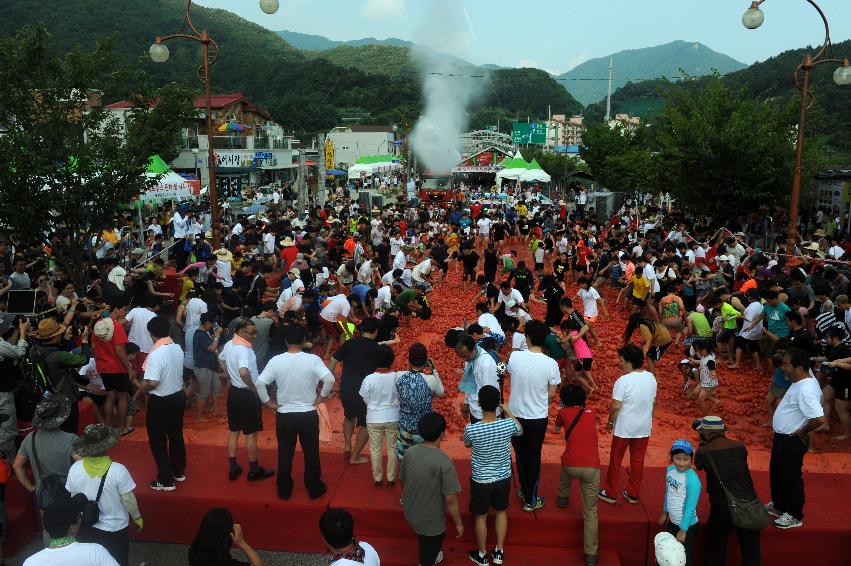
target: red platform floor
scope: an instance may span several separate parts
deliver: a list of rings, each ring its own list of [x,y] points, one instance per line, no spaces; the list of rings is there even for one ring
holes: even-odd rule
[[[141,540],[189,544],[205,511],[214,506],[229,507],[254,547],[266,550],[323,553],[324,547],[318,533],[318,518],[328,506],[346,508],[355,516],[357,536],[375,545],[385,565],[416,565],[416,540],[403,518],[399,503],[400,487],[373,487],[369,465],[345,466],[339,454],[322,452],[323,479],[328,486],[328,493],[316,501],[309,500],[301,482],[302,456],[297,452],[293,475],[296,485],[291,501],[277,500],[274,479],[254,483],[226,480],[227,459],[224,447],[190,445],[188,452],[187,480],[173,493],[153,492],[146,485],[154,476],[154,465],[146,441],[125,441],[113,450],[113,457],[128,466],[138,486],[136,492],[145,521],[145,530],[133,537]],[[804,528],[783,531],[770,527],[763,532],[763,564],[797,564],[816,566],[848,564],[851,557],[851,525],[844,500],[851,491],[851,477],[846,475],[806,473],[807,502]],[[558,464],[543,464],[541,493],[549,502],[536,516],[523,512],[517,500],[511,502],[505,560],[510,564],[582,564],[582,518],[577,484],[573,487],[570,506],[563,510],[554,506],[558,477]],[[599,503],[601,564],[652,565],[652,538],[659,530],[658,519],[661,512],[664,483],[663,468],[647,468],[643,480],[640,505]],[[466,534],[459,542],[451,534],[444,547],[447,565],[468,563],[465,555],[473,546],[473,521],[467,510],[469,490],[465,488],[460,499]],[[768,500],[768,473],[755,471],[754,478],[761,499]],[[462,486],[468,485],[469,461],[455,460]],[[274,469],[276,462],[275,450],[261,450],[260,463]],[[739,564],[735,537],[731,537],[728,564]],[[708,504],[704,495],[698,510],[701,521],[706,519]],[[450,520],[449,533],[455,532]]]

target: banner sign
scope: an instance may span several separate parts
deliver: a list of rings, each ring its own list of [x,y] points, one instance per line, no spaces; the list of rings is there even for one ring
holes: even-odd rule
[[[537,145],[543,145],[546,141],[546,137],[547,127],[546,123],[538,122],[512,122],[512,144]]]
[[[264,160],[271,160],[274,153],[266,151],[255,151],[250,150],[246,151],[215,151],[216,167],[233,168],[247,168],[260,166]]]

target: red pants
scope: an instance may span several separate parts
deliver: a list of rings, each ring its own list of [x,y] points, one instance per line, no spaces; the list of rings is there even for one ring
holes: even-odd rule
[[[618,497],[618,487],[622,461],[628,447],[630,454],[630,463],[629,480],[627,486],[627,493],[634,497],[638,496],[643,473],[644,461],[649,439],[649,437],[639,438],[621,438],[613,435],[609,465],[603,488],[609,496]]]

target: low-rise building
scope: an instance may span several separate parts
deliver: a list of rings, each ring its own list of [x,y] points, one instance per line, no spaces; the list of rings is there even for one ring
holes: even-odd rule
[[[568,148],[582,145],[582,137],[586,128],[584,124],[584,120],[583,116],[579,115],[568,117],[562,114],[554,114],[551,119],[547,122],[547,133],[545,149],[559,153],[566,153]]]
[[[209,184],[209,170],[208,149],[211,142],[215,153],[217,185],[221,195],[235,195],[246,185],[261,185],[276,181],[293,179],[297,171],[296,152],[292,147],[292,137],[285,135],[283,128],[274,122],[267,111],[250,102],[242,92],[224,95],[212,95],[211,100],[211,114],[214,130],[211,136],[207,131],[206,100],[203,96],[196,99],[197,117],[184,131],[183,146],[178,157],[169,164],[178,173],[192,173],[198,175],[203,186]],[[132,105],[127,101],[122,101],[106,106],[123,124]]]
[[[641,123],[640,117],[636,116],[632,116],[625,114],[616,114],[613,119],[609,120],[608,124],[610,128],[614,128],[619,125],[627,131],[632,131],[639,127]]]
[[[344,167],[355,164],[361,156],[395,154],[396,150],[396,128],[392,126],[352,125],[334,127],[327,135],[327,139],[333,144],[335,166]]]

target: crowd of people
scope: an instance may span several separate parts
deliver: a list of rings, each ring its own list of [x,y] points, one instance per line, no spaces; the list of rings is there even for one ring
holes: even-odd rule
[[[729,532],[737,531],[744,564],[760,563],[760,530],[772,515],[777,529],[801,527],[804,515],[803,461],[816,432],[828,430],[835,412],[844,442],[851,436],[851,300],[851,275],[840,260],[851,248],[819,227],[793,250],[780,240],[756,249],[747,224],[702,225],[684,212],[633,201],[608,217],[598,216],[583,189],[573,207],[562,201],[546,207],[523,193],[495,203],[460,198],[447,205],[404,203],[365,210],[339,190],[326,204],[298,214],[288,202],[274,202],[267,212],[249,217],[229,209],[221,246],[215,246],[204,214],[181,204],[171,214],[152,217],[144,238],[127,249],[111,230],[96,239],[78,282],[66,266],[53,263],[48,246],[0,240],[1,302],[10,291],[34,290],[34,317],[4,316],[0,329],[2,451],[22,485],[34,494],[43,514],[46,548],[26,564],[108,564],[98,543],[119,565],[129,563],[129,528],[144,528],[131,474],[107,452],[134,429],[134,416],[144,407],[146,431],[157,472],[148,488],[168,493],[187,480],[184,417],[189,406],[198,422],[220,412],[220,397],[226,396],[228,482],[242,477],[238,438],[245,436],[246,481],[274,479],[278,498],[288,501],[296,488],[291,471],[297,442],[304,455],[304,488],[313,500],[326,494],[319,447],[321,431],[330,427],[326,399],[338,395],[343,409],[344,458],[349,465],[370,464],[375,487],[402,485],[401,508],[418,541],[420,565],[440,562],[448,512],[459,538],[465,532],[457,495],[462,489],[453,461],[440,449],[449,417],[433,411],[433,397],[460,395],[464,444],[471,448],[470,513],[475,519],[475,543],[468,556],[475,565],[503,564],[513,479],[523,510],[533,514],[548,503],[540,492],[542,448],[548,429],[565,436],[556,506],[567,507],[572,480],[580,482],[585,562],[592,566],[599,558],[597,502],[638,504],[659,379],[656,365],[668,351],[681,355],[683,414],[693,413],[695,437],[678,439],[671,446],[660,525],[672,536],[659,541],[669,554],[694,564],[702,470],[710,504],[705,564],[723,564]],[[714,410],[726,399],[721,369],[736,370],[750,363],[766,376],[765,420],[774,431],[771,453],[771,503],[758,505],[743,444],[726,436],[727,426]],[[461,275],[461,285],[481,290],[440,344],[400,343],[400,329],[430,319],[452,273]],[[253,564],[261,563],[226,509],[213,509],[206,516],[189,556],[190,564],[221,564],[233,543]],[[379,564],[375,548],[354,538],[352,516],[331,508],[319,526],[336,564]],[[617,341],[620,375],[609,392],[594,381],[594,351],[605,341]],[[275,411],[276,469],[260,465],[257,442],[265,410]],[[464,367],[450,380],[428,349],[452,348]],[[628,318],[623,336],[600,336],[596,322],[623,312]],[[601,478],[597,418],[612,435],[607,473]],[[91,404],[98,421],[79,436],[79,403]],[[746,521],[727,506],[730,493],[753,511]],[[17,421],[31,421],[34,430],[16,447]],[[598,415],[588,401],[593,398],[610,399],[607,413]],[[625,487],[620,482],[621,462],[629,450],[630,474]],[[495,514],[492,544],[488,546],[487,515]],[[57,232],[48,239],[57,247],[64,236]]]

